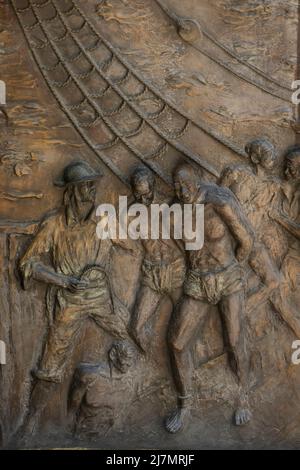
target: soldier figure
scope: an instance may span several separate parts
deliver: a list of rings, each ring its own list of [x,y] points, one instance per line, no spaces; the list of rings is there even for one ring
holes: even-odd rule
[[[27,435],[32,434],[42,412],[45,407],[51,390],[63,381],[68,364],[83,325],[89,317],[96,323],[96,325],[118,339],[128,339],[128,334],[125,319],[114,311],[114,297],[107,274],[111,244],[111,240],[101,240],[97,237],[96,230],[97,223],[94,214],[96,194],[96,182],[102,175],[95,172],[86,162],[75,162],[65,168],[62,180],[55,184],[65,188],[63,207],[56,213],[45,219],[39,228],[32,243],[21,260],[20,265],[25,287],[30,279],[43,282],[49,285],[47,306],[50,322],[50,329],[39,367],[33,372],[36,380],[32,392],[29,412],[24,424]]]
[[[171,299],[174,308],[182,294],[182,288],[185,276],[185,259],[184,250],[172,239],[168,240],[162,239],[154,240],[150,238],[146,240],[141,240],[144,251],[144,258],[142,268],[142,286],[138,295],[131,327],[135,340],[143,351],[145,351],[145,346],[143,338],[144,328],[147,322],[156,311],[164,295],[166,295]],[[155,190],[155,180],[153,174],[145,168],[138,168],[132,176],[132,188],[136,201],[144,205],[148,208],[149,218],[152,204],[161,204],[166,202],[159,199],[157,192]]]
[[[240,205],[231,191],[211,183],[200,181],[190,166],[182,165],[175,171],[175,187],[178,198],[185,204],[205,204],[205,237],[204,246],[200,251],[188,251],[189,268],[184,288],[184,296],[170,323],[169,334],[169,345],[170,349],[174,382],[178,393],[178,405],[176,411],[166,419],[166,427],[169,432],[174,433],[180,431],[188,419],[192,400],[191,379],[190,348],[191,344],[203,326],[212,305],[218,305],[224,320],[225,331],[229,348],[230,363],[239,380],[241,387],[238,408],[235,414],[235,421],[238,426],[248,423],[251,417],[246,401],[246,387],[248,380],[248,360],[245,348],[245,340],[243,327],[245,311],[244,299],[245,295],[245,277],[243,264],[247,259],[252,250],[254,236],[251,227],[243,213]]]

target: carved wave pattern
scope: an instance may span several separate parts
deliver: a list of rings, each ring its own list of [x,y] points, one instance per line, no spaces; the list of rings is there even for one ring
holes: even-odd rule
[[[195,20],[191,18],[179,16],[165,4],[165,0],[155,0],[160,7],[176,25],[180,36],[192,47],[229,72],[236,77],[273,96],[289,103],[290,103],[290,86],[270,76],[265,72],[236,54],[235,51],[219,41],[211,32],[207,30]],[[209,47],[202,44],[208,43]],[[231,64],[229,59],[234,59]],[[211,46],[215,46],[211,51]]]
[[[166,97],[151,83],[144,78],[96,28],[75,0],[46,0],[42,1],[24,0],[12,0],[12,4],[36,62],[48,86],[72,124],[86,143],[98,157],[124,184],[128,185],[128,177],[119,161],[140,162],[148,167],[169,186],[172,179],[162,163],[175,151],[180,153],[187,159],[193,161],[215,177],[219,176],[219,171],[184,143],[189,141],[189,133],[199,129],[236,154],[245,158],[244,150],[200,121],[196,121]]]

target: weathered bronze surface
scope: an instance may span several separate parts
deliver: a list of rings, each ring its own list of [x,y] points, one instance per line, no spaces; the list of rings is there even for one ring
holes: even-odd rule
[[[7,86],[6,104],[0,103],[0,447],[186,448],[298,448],[300,443],[300,366],[295,359],[296,340],[300,340],[300,153],[298,108],[292,101],[292,82],[299,77],[298,42],[299,32],[298,3],[281,0],[12,0],[0,2],[0,78]],[[101,203],[118,204],[119,196],[128,196],[129,204],[140,203],[149,215],[154,204],[205,204],[204,247],[200,250],[188,251],[185,239],[125,240],[99,240],[95,209]]]

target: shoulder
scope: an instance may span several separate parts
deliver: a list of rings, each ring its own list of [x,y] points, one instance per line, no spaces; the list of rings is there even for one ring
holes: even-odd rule
[[[252,169],[248,166],[244,164],[231,164],[233,165],[229,165],[223,169],[219,181],[222,186],[229,186],[233,183],[236,182],[240,182],[244,180],[244,179],[255,178],[255,176]]]
[[[52,211],[44,216],[38,225],[33,236],[34,239],[33,242],[44,239],[49,239],[53,233],[56,228],[59,227],[63,220],[60,211]]]
[[[39,229],[45,228],[49,228],[54,227],[61,223],[63,219],[64,213],[63,209],[56,209],[46,214],[42,219],[39,225]]]
[[[220,186],[214,183],[211,183],[207,184],[207,202],[213,204],[218,207],[232,206],[238,204],[236,197],[230,189],[226,187]]]

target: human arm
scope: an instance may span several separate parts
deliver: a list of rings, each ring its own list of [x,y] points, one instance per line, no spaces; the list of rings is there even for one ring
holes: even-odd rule
[[[284,228],[292,235],[298,239],[300,239],[300,224],[298,224],[290,219],[281,212],[270,211],[269,214],[270,218],[274,220],[278,223]]]
[[[239,262],[243,262],[247,260],[253,248],[255,236],[254,231],[250,223],[244,213],[241,205],[232,193],[228,190],[224,190],[223,192],[219,192],[218,196],[215,201],[215,210],[226,224],[237,243],[236,257]]]
[[[43,282],[47,284],[50,284],[73,291],[83,290],[88,287],[89,283],[86,281],[80,280],[72,276],[68,276],[55,272],[54,269],[41,262],[36,262],[31,265],[32,273],[32,278],[37,281]]]
[[[71,276],[66,276],[61,273],[57,273],[51,265],[51,261],[47,262],[46,258],[51,259],[53,250],[55,234],[58,224],[57,217],[51,216],[41,223],[31,243],[26,251],[20,261],[19,266],[23,281],[24,288],[26,288],[31,279],[48,284],[55,285],[62,288],[75,289],[85,288],[87,284],[85,281],[81,281]]]

